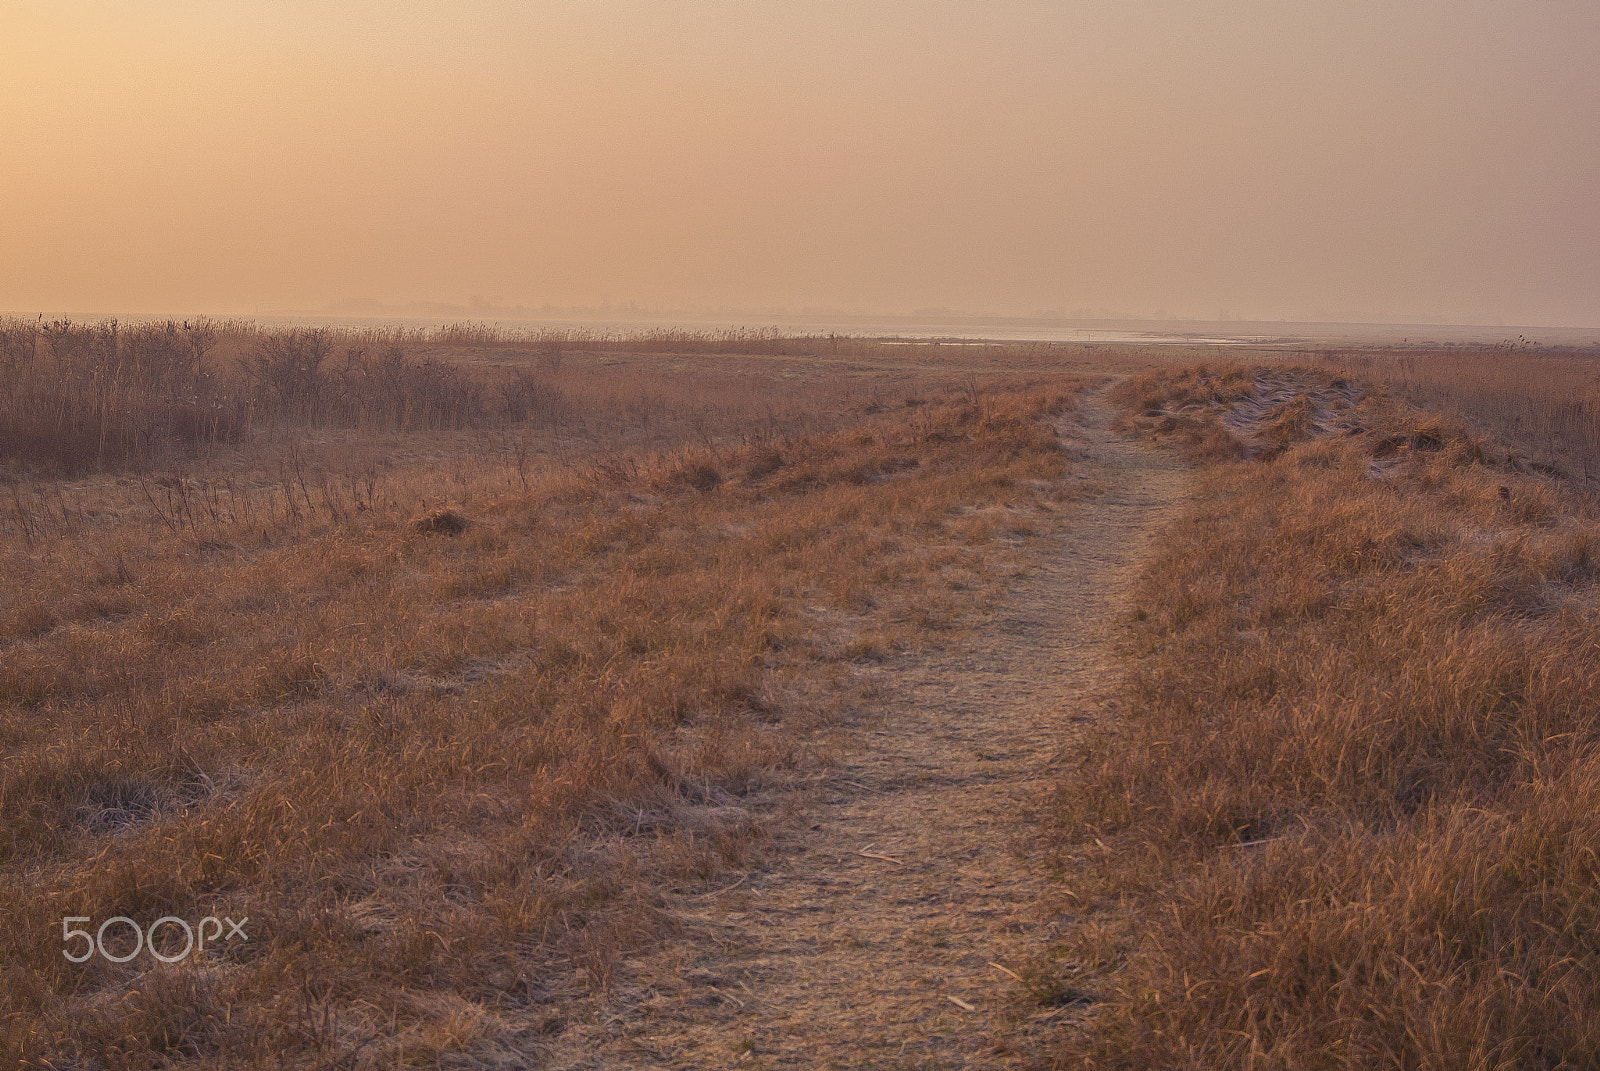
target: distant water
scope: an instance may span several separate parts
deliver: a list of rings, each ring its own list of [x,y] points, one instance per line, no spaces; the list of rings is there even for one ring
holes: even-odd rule
[[[908,341],[1030,341],[1108,344],[1221,346],[1284,346],[1428,343],[1487,344],[1518,340],[1545,345],[1600,346],[1600,329],[1517,326],[1368,324],[1292,322],[1075,320],[1042,318],[834,317],[787,317],[732,319],[663,316],[555,318],[500,317],[482,312],[435,317],[259,316],[252,319],[266,327],[317,324],[354,327],[429,328],[464,322],[478,322],[515,332],[561,330],[621,337],[661,330],[712,333],[734,330],[776,330],[783,335],[846,335]]]
[[[946,341],[953,344],[989,342],[1066,342],[1143,344],[1254,345],[1291,342],[1281,334],[1224,334],[1214,330],[1190,332],[1049,324],[976,323],[962,324],[868,321],[775,321],[649,320],[550,320],[475,318],[470,320],[514,332],[570,331],[608,336],[627,336],[659,331],[682,331],[696,333],[775,330],[785,336],[826,336],[832,334],[907,342]],[[414,319],[338,317],[259,317],[254,320],[264,326],[292,326],[314,323],[334,326],[394,328],[431,328],[464,322],[463,318]]]

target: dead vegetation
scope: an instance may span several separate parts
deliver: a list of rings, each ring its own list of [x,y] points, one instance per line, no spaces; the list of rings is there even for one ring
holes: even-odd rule
[[[1400,348],[1382,351],[1331,352],[1321,356],[1324,364],[1388,390],[1422,409],[1469,421],[1484,432],[1514,443],[1530,462],[1585,480],[1600,479],[1600,362],[1595,351],[1540,347],[1517,339],[1492,347],[1460,348]]]
[[[989,599],[1005,579],[994,554],[1027,534],[986,507],[1059,508],[1051,490],[1065,463],[1044,417],[1071,403],[1077,383],[897,366],[803,378],[788,366],[730,382],[720,367],[692,376],[571,359],[530,372],[570,401],[559,427],[459,427],[406,395],[355,413],[364,435],[340,430],[352,413],[278,373],[274,347],[306,346],[304,335],[263,346],[248,381],[274,382],[237,430],[165,471],[130,452],[54,453],[107,473],[66,481],[35,472],[9,485],[0,566],[16,599],[0,612],[0,912],[12,922],[0,943],[0,1049],[12,1063],[118,1067],[235,1064],[382,1066],[500,1058],[530,1023],[557,1034],[570,996],[609,985],[617,957],[673,930],[675,898],[701,894],[725,867],[759,853],[782,785],[819,758],[809,742],[848,698],[851,663],[890,658]],[[64,960],[61,918],[120,916],[148,924],[160,917],[249,916],[249,937],[168,966],[142,954],[126,963]],[[511,369],[462,363],[432,382],[472,382],[483,400]],[[112,930],[111,947],[131,950],[132,933]]]
[[[1193,511],[1168,531],[1138,588],[1125,716],[1096,739],[1061,783],[1059,849],[1083,925],[1057,970],[1099,1000],[1082,1043],[1061,1055],[1063,1067],[1585,1067],[1600,1047],[1600,818],[1600,731],[1593,716],[1600,675],[1593,638],[1600,623],[1600,525],[1589,497],[1498,442],[1325,371],[1216,366],[1137,376],[1117,389],[1127,425],[1206,464]]]
[[[436,509],[413,521],[411,526],[413,531],[420,533],[432,533],[453,536],[461,534],[469,527],[471,522],[456,511],[449,509]]]

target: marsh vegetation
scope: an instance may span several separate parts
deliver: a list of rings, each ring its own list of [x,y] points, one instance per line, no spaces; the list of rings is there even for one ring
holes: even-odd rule
[[[1051,952],[1017,970],[1014,1016],[1062,1012],[1054,1059],[1105,1066],[1555,1066],[1583,1061],[1600,1039],[1595,711],[1600,558],[1592,356],[1511,350],[1229,351],[1040,345],[936,346],[744,332],[618,338],[461,325],[433,332],[270,331],[240,323],[51,324],[0,324],[0,906],[0,1049],[32,1066],[386,1065],[511,1060],[614,996],[620,964],[686,939],[683,906],[762,862],[848,737],[845,726],[909,654],[983,643],[985,617],[1097,502],[1061,441],[1091,390],[1112,380],[1119,434],[1184,459],[1198,490],[1160,531],[1114,624],[1131,630],[1088,731],[1064,728],[1047,828],[1016,831],[1054,871],[1047,898],[1072,922]],[[61,919],[250,917],[250,937],[176,962],[63,958]]]

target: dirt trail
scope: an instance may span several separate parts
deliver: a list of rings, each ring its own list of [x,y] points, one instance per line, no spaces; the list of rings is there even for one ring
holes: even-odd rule
[[[1078,505],[1038,567],[967,639],[885,671],[875,719],[859,730],[859,746],[828,771],[803,824],[783,837],[768,863],[735,888],[697,900],[682,912],[692,937],[629,967],[631,977],[605,1018],[568,1029],[542,1056],[546,1066],[565,1068],[934,1068],[1022,1066],[1067,1016],[1019,997],[1020,986],[990,964],[1016,968],[1049,945],[1067,919],[1042,916],[1038,904],[1049,880],[1026,861],[1023,818],[1045,793],[1062,749],[1095,711],[1113,678],[1119,619],[1133,574],[1155,530],[1172,515],[1188,484],[1177,461],[1110,433],[1111,408],[1093,398],[1062,430],[1063,445],[1076,459],[1068,477],[1105,488]]]

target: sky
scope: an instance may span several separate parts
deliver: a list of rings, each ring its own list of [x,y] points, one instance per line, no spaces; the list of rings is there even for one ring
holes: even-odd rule
[[[816,310],[901,315],[937,308],[976,314],[1600,326],[1600,5],[1590,0],[1170,0],[920,0],[520,0],[316,0],[0,0],[0,309],[16,313],[252,314],[427,303],[673,310]]]

